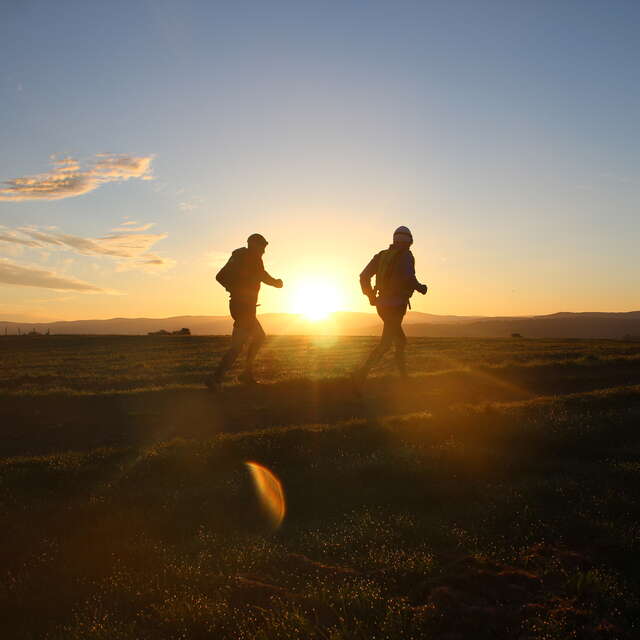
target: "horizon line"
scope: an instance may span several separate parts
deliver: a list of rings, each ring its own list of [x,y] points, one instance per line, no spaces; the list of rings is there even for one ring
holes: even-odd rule
[[[231,320],[230,314],[203,315],[189,314],[161,316],[114,316],[102,318],[91,317],[87,318],[77,318],[70,320],[20,320],[0,319],[0,324],[21,324],[36,325],[81,322],[106,322],[119,320],[138,321],[144,320],[155,321],[171,320],[181,318],[214,319]],[[624,311],[559,311],[548,313],[542,313],[515,315],[488,315],[433,313],[408,309],[407,313],[433,317],[479,319],[527,319],[547,317],[565,314],[578,315],[594,314],[603,315],[624,315],[636,313],[640,313],[640,308]],[[325,322],[337,314],[365,315],[374,317],[378,316],[375,312],[342,310],[337,310],[328,313],[326,317],[314,320],[308,317],[303,313],[285,312],[274,312],[258,313],[259,316],[285,316],[298,317],[312,324],[319,324]]]

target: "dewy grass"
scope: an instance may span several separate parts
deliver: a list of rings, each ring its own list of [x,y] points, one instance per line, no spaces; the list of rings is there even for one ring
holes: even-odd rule
[[[4,434],[0,464],[1,609],[6,637],[93,638],[320,638],[632,638],[638,635],[640,572],[638,469],[640,401],[639,346],[612,342],[412,340],[412,360],[419,370],[405,387],[384,375],[373,378],[361,397],[353,394],[344,375],[325,376],[314,363],[332,360],[347,371],[370,342],[344,338],[329,346],[303,338],[278,338],[260,371],[268,384],[251,391],[231,383],[216,397],[197,385],[111,393],[103,392],[115,363],[125,379],[135,381],[140,358],[181,380],[193,362],[204,371],[212,351],[224,349],[224,340],[200,339],[192,343],[141,338],[70,338],[53,342],[53,358],[75,354],[76,374],[89,387],[56,394],[37,384],[32,369],[47,359],[43,343],[8,354],[17,377],[30,380],[28,389],[17,384],[0,402]],[[280,480],[287,514],[277,530],[266,517],[245,464],[249,459],[265,466]]]

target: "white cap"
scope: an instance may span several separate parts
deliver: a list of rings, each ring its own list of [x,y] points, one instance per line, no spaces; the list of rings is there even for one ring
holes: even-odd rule
[[[400,226],[394,231],[393,238],[393,242],[402,242],[412,244],[413,240],[411,232],[408,227],[404,226]]]

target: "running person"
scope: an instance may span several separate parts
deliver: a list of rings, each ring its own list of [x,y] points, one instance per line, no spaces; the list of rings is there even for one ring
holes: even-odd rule
[[[264,268],[262,257],[268,242],[262,235],[256,233],[249,236],[246,247],[235,249],[225,265],[216,275],[216,279],[230,294],[229,309],[234,322],[230,348],[222,358],[215,372],[205,383],[212,390],[218,387],[246,344],[248,344],[245,369],[238,379],[247,384],[256,384],[253,372],[253,367],[256,356],[265,339],[265,334],[256,316],[257,300],[262,283],[278,288],[283,288],[283,281],[272,277]]]
[[[369,355],[364,363],[354,374],[354,381],[359,384],[363,383],[372,367],[377,363],[393,344],[395,345],[395,361],[402,379],[407,377],[405,354],[406,337],[402,328],[402,323],[410,298],[415,290],[423,295],[427,293],[427,285],[421,284],[415,277],[415,260],[410,250],[413,240],[410,230],[402,225],[396,229],[393,235],[393,242],[388,248],[376,254],[367,265],[360,275],[360,283],[363,294],[368,297],[371,305],[376,307],[377,312],[383,321],[383,330],[380,342]],[[370,286],[372,276],[376,276],[375,287]]]

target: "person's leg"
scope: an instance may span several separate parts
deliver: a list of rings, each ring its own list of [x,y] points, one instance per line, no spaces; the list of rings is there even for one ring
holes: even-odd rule
[[[266,336],[264,331],[256,317],[253,326],[253,330],[251,336],[251,340],[248,347],[246,364],[244,376],[247,378],[253,379],[253,367],[255,359],[259,351],[265,340]]]
[[[395,353],[395,361],[399,373],[402,378],[407,378],[407,373],[405,356],[406,336],[402,327],[402,322],[407,309],[399,309],[397,315],[394,319],[394,331]]]
[[[251,332],[251,326],[250,317],[248,323],[246,311],[231,302],[230,307],[231,314],[234,320],[234,324],[231,339],[231,343],[230,347],[221,360],[213,376],[215,382],[221,382],[225,375],[232,367],[240,353]]]
[[[391,346],[394,339],[394,324],[390,319],[390,315],[387,309],[383,307],[378,307],[378,313],[383,321],[383,332],[379,343],[371,352],[361,367],[357,371],[356,376],[364,380],[367,376],[373,366],[375,366]]]
[[[237,323],[235,323],[232,335],[230,348],[227,351],[223,356],[214,374],[214,378],[216,382],[221,382],[225,375],[233,366],[242,349],[247,338],[247,333],[245,329],[237,327]]]
[[[397,327],[395,338],[395,362],[400,375],[403,378],[407,378],[407,373],[405,355],[406,337],[402,328],[401,323],[399,323]]]

